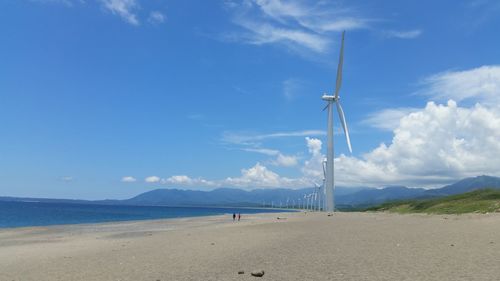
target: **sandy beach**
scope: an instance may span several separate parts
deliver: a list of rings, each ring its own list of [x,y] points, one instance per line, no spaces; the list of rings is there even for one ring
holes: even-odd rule
[[[403,215],[380,213],[337,213],[331,217],[318,213],[282,213],[278,214],[260,214],[243,217],[242,221],[233,223],[229,217],[221,216],[180,219],[11,229],[0,230],[0,280],[211,280],[500,280],[500,214],[448,216],[424,215]],[[265,270],[265,274],[262,278],[250,276],[251,270]]]

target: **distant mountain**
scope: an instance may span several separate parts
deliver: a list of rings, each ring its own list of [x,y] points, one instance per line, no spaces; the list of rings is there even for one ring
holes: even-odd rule
[[[222,205],[229,206],[272,206],[270,205],[286,207],[288,201],[288,207],[294,204],[298,206],[303,200],[304,195],[313,192],[314,188],[297,189],[299,190],[278,188],[276,189],[259,189],[248,191],[238,189],[224,188],[220,188],[210,191],[200,191],[172,189],[158,189],[143,193],[133,198],[126,200],[122,200],[116,203],[135,205],[158,205],[181,206],[181,205],[212,206]],[[335,191],[339,194],[346,196],[358,191],[366,189],[364,188],[346,188],[340,187]]]
[[[489,176],[484,175],[475,177],[466,178],[455,183],[438,189],[427,190],[425,194],[428,195],[441,196],[445,196],[459,194],[485,188],[500,189],[500,178]]]
[[[199,191],[172,189],[159,189],[144,193],[127,200],[123,200],[117,203],[123,204],[142,205],[168,205],[173,206],[188,205],[215,206],[219,205],[234,206],[271,206],[272,201],[276,208],[280,203],[285,206],[288,199],[288,206],[297,205],[303,201],[303,195],[313,192],[313,188],[309,188],[296,190],[288,189],[260,189],[249,191],[227,188],[222,188],[211,191]],[[377,189],[361,187],[353,188],[337,187],[335,194],[335,201],[338,208],[346,210],[362,208],[372,206],[391,201],[421,198],[428,198],[439,197],[463,193],[485,188],[500,189],[500,178],[488,176],[477,176],[479,177],[467,178],[450,185],[437,189],[428,190],[421,188],[410,188],[403,186],[391,186]]]
[[[313,188],[298,189],[298,190],[281,188],[277,189],[258,189],[249,191],[227,188],[220,188],[210,191],[183,190],[177,189],[159,189],[146,192],[125,200],[106,200],[94,201],[59,199],[29,198],[0,197],[0,201],[34,201],[52,203],[79,203],[133,205],[193,206],[233,206],[258,207],[263,206],[270,207],[272,203],[276,207],[284,207],[293,205],[297,206],[304,201],[304,195],[313,192]],[[485,188],[500,189],[500,178],[488,176],[480,176],[461,180],[453,184],[437,189],[428,190],[420,188],[410,188],[403,186],[393,186],[377,189],[373,188],[359,187],[354,188],[336,187],[335,196],[336,205],[339,209],[348,210],[370,207],[391,201],[411,199],[433,198],[459,194]]]
[[[426,190],[421,188],[410,188],[403,186],[392,186],[379,189],[372,188],[368,189],[364,189],[354,193],[345,195],[340,195],[336,196],[337,205],[342,208],[346,209],[353,208],[357,208],[376,205],[389,201],[399,200],[406,199],[414,198],[422,196]]]
[[[70,199],[61,199],[41,198],[30,198],[16,197],[12,197],[0,196],[0,202],[2,201],[15,202],[32,202],[53,203],[64,203],[73,204],[84,203],[95,202],[93,201],[84,200]]]

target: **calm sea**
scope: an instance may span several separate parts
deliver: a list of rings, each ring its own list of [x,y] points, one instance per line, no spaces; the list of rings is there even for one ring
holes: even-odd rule
[[[231,214],[234,212],[243,214],[248,214],[276,212],[282,212],[286,210],[235,208],[199,207],[175,207],[153,206],[118,206],[86,204],[51,203],[29,202],[4,202],[0,201],[0,228],[70,224],[94,223],[119,221],[175,218],[216,215]]]

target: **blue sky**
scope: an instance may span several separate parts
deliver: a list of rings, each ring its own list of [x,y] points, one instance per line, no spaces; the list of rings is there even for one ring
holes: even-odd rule
[[[326,113],[320,95],[333,92],[341,31],[346,30],[344,80],[341,96],[351,134],[354,153],[349,155],[342,131],[336,133],[336,181],[343,186],[381,186],[399,184],[418,187],[435,187],[465,177],[483,174],[500,175],[500,110],[498,106],[500,90],[500,53],[499,49],[500,5],[497,1],[320,1],[278,1],[62,0],[2,0],[0,7],[0,195],[95,199],[106,198],[126,198],[154,188],[184,188],[208,190],[219,187],[253,188],[304,187],[321,180],[321,161],[325,152]]]

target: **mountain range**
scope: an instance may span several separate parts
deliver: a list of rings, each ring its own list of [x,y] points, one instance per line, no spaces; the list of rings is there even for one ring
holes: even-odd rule
[[[274,207],[298,206],[304,199],[304,195],[313,192],[314,188],[294,189],[259,189],[248,191],[229,188],[221,188],[210,191],[204,191],[173,189],[158,189],[146,192],[125,200],[102,200],[96,201],[53,199],[27,198],[0,197],[0,201],[30,201],[77,203],[111,204],[116,205],[153,205],[176,206],[229,206],[252,207],[270,207],[273,203]],[[429,198],[447,196],[485,188],[500,189],[500,178],[489,176],[478,176],[461,180],[453,184],[444,186],[436,189],[410,188],[403,186],[391,186],[382,188],[352,187],[337,187],[335,193],[335,201],[338,208],[346,210],[369,207],[390,201],[408,199]]]

